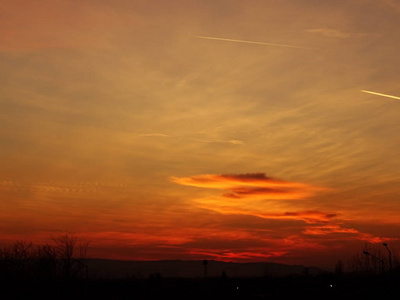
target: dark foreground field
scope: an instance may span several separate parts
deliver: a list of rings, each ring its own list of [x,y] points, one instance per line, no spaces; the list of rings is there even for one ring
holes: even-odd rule
[[[310,299],[383,299],[387,297],[397,300],[400,295],[400,278],[396,275],[353,276],[349,275],[338,278],[331,274],[324,274],[316,276],[289,276],[276,278],[272,277],[246,278],[225,278],[227,277],[202,279],[172,278],[164,278],[157,276],[148,279],[88,280],[73,280],[69,281],[61,280],[12,280],[3,279],[0,283],[0,299],[167,299],[276,299],[291,299],[299,297]]]

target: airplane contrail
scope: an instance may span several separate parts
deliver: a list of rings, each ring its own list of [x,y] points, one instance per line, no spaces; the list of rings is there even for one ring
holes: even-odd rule
[[[202,36],[194,36],[197,38],[205,39],[216,40],[232,42],[244,43],[253,44],[263,45],[272,46],[285,47],[303,49],[314,49],[312,48],[300,46],[291,45],[281,44],[270,43],[253,41],[240,40],[223,38],[214,37]]]
[[[395,96],[391,95],[384,94],[370,91],[365,90],[361,90],[361,92],[372,94],[385,97],[396,99],[400,100],[400,97]]]

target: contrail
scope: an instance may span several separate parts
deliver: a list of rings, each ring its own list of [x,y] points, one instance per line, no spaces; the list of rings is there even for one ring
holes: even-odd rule
[[[278,44],[262,42],[253,41],[239,40],[233,39],[219,38],[215,37],[199,36],[194,36],[197,38],[205,39],[216,40],[232,42],[244,43],[253,44],[263,45],[272,46],[285,47],[303,49],[314,49],[312,48],[299,46],[282,44]]]
[[[165,134],[159,133],[148,133],[144,134],[138,134],[138,136],[143,137],[170,137],[170,136]]]
[[[380,96],[391,98],[395,99],[400,100],[400,97],[395,96],[391,95],[384,94],[370,91],[365,90],[361,90],[361,92],[368,93]]]

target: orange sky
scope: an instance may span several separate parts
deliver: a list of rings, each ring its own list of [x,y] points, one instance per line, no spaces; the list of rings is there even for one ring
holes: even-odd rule
[[[128,259],[213,259],[239,261],[269,261],[332,267],[338,259],[344,260],[363,248],[364,243],[387,243],[395,251],[400,248],[400,155],[400,100],[379,95],[399,96],[400,5],[394,0],[298,1],[195,1],[95,1],[43,0],[39,4],[26,0],[16,0],[0,5],[0,156],[0,245],[19,239],[40,243],[59,233],[72,232],[90,241],[89,256]]]

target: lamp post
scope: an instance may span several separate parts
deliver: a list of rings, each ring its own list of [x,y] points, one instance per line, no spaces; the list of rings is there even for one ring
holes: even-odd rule
[[[391,271],[392,268],[392,255],[390,249],[388,247],[387,243],[383,243],[383,245],[387,250],[389,254],[389,267]]]
[[[364,254],[367,256],[369,256],[378,261],[381,263],[382,273],[384,270],[384,261],[381,259],[377,257],[366,251],[363,251],[363,255]]]

